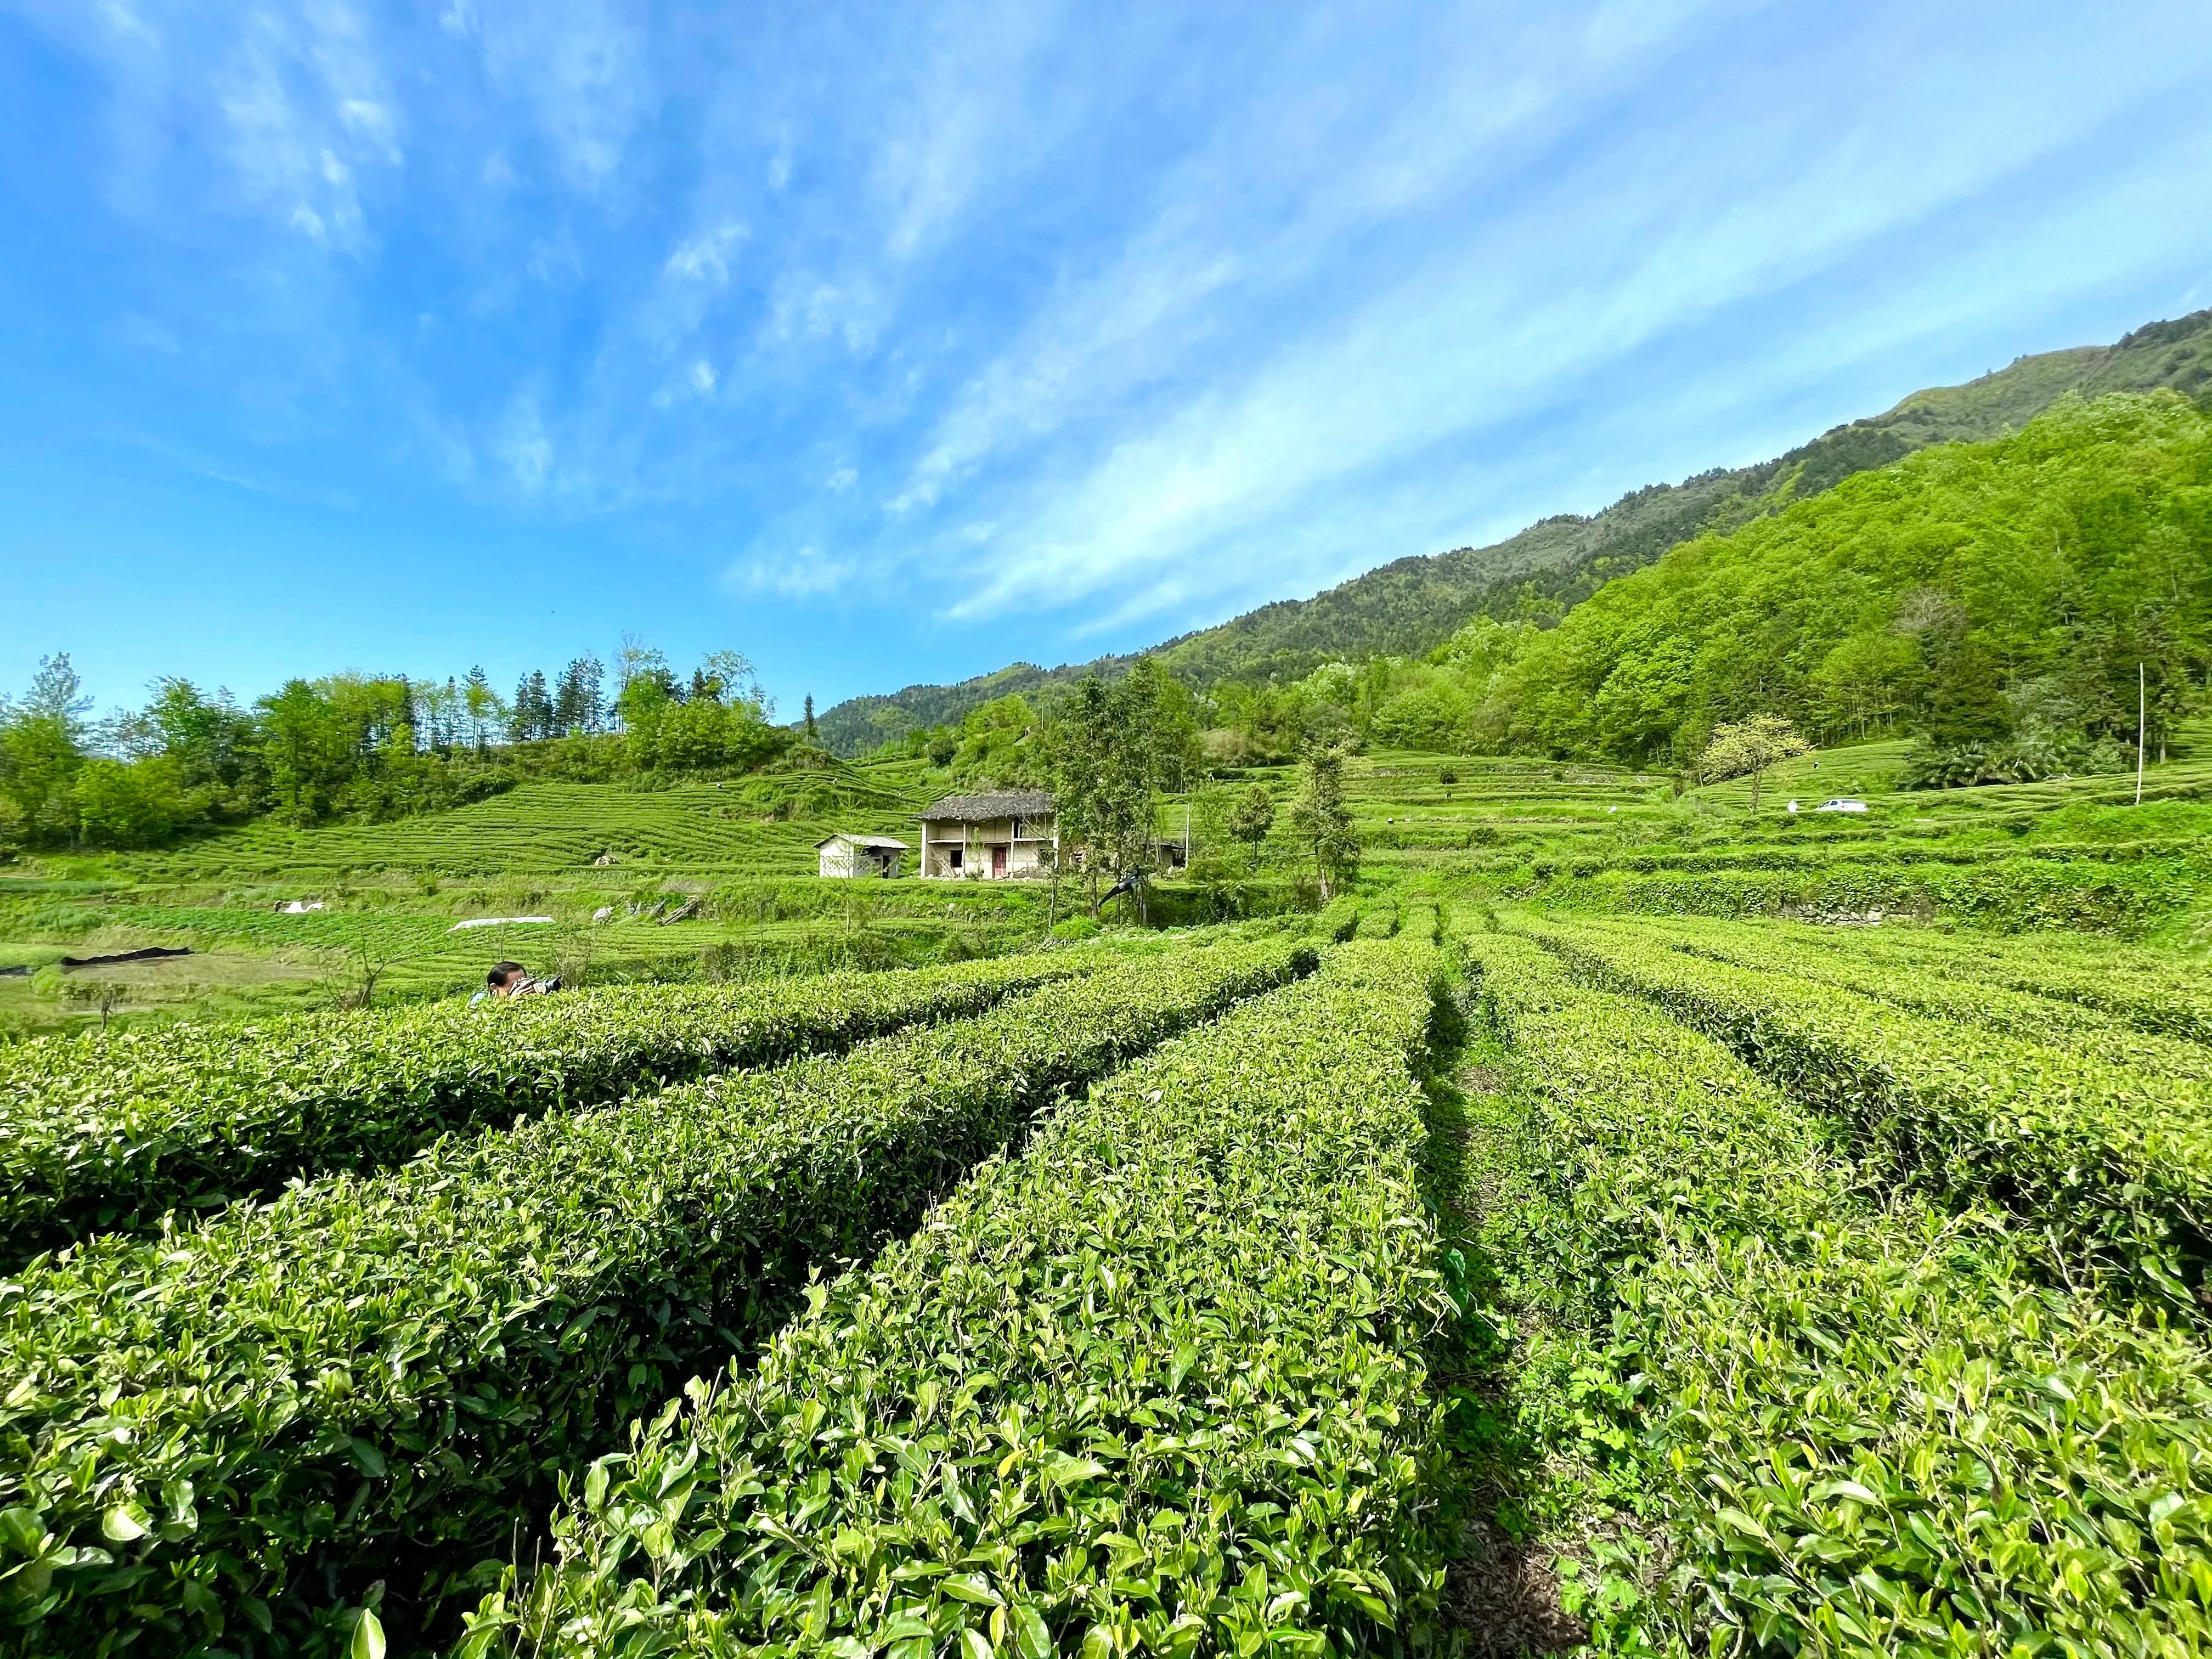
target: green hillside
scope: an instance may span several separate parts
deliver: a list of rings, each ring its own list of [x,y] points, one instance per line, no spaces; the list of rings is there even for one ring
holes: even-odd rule
[[[1743,523],[1935,444],[1993,439],[2027,423],[2063,396],[2170,388],[2195,398],[2212,388],[2212,309],[2140,327],[2114,344],[2034,354],[1965,385],[1916,392],[1881,415],[1842,425],[1771,461],[1638,489],[1594,516],[1553,516],[1492,546],[1398,559],[1309,599],[1278,601],[1218,626],[1169,641],[1152,651],[1178,677],[1201,685],[1228,680],[1278,682],[1299,678],[1325,661],[1427,652],[1478,613],[1506,618],[1531,606],[1570,608],[1613,577],[1647,565],[1668,548],[1708,530]],[[839,754],[857,754],[909,729],[956,721],[969,709],[999,696],[1073,680],[1095,668],[1112,675],[1133,659],[1111,656],[1048,670],[1022,663],[951,686],[918,686],[842,702],[818,717],[823,740]]]
[[[2212,664],[2212,418],[2171,393],[2066,399],[2011,438],[1931,449],[1732,532],[1698,538],[1608,586],[1468,692],[1494,724],[1493,746],[1634,759],[1691,758],[1716,722],[1774,712],[1832,735],[1911,730],[1939,748],[2041,744],[2054,750],[2040,770],[2084,769],[2087,744],[2132,745],[2140,711],[2155,746],[2189,708]]]

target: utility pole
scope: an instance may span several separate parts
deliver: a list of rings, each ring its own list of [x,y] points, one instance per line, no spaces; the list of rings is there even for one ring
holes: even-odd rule
[[[2138,670],[2139,678],[2138,764],[2135,803],[2138,807],[2141,804],[2143,781],[2147,705],[2145,665],[2139,661]]]

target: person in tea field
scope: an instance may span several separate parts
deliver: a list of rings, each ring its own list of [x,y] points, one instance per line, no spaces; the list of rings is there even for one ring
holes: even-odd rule
[[[558,977],[542,981],[532,978],[520,963],[509,960],[495,964],[488,973],[486,989],[475,994],[469,1001],[472,1006],[490,998],[548,994],[561,988]]]

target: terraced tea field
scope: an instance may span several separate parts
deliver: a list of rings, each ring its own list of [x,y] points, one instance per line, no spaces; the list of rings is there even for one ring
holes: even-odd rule
[[[47,961],[154,945],[189,948],[194,957],[126,971],[72,970],[59,996],[42,995],[26,977],[0,977],[0,1020],[40,1029],[191,1012],[257,1012],[357,999],[371,975],[379,1000],[404,1001],[480,987],[488,963],[508,957],[577,981],[741,975],[803,967],[881,966],[994,951],[1042,931],[1035,893],[882,883],[864,892],[817,878],[814,842],[835,829],[913,835],[912,810],[933,794],[918,763],[896,763],[650,791],[576,784],[536,784],[453,811],[393,823],[295,830],[264,823],[159,853],[61,861],[22,877],[0,872],[0,945]],[[321,908],[286,915],[289,902]]]
[[[539,783],[453,811],[387,824],[342,824],[305,831],[263,823],[173,854],[137,854],[128,866],[149,878],[327,880],[336,874],[399,869],[459,878],[550,873],[590,868],[603,857],[617,865],[681,868],[709,873],[810,874],[815,864],[811,821],[760,822],[729,789],[705,783],[644,793],[602,785]],[[916,804],[884,791],[884,798],[841,812],[837,821],[871,833],[898,835]]]
[[[2212,1649],[2212,1378],[2203,1284],[2212,1257],[2212,1007],[2204,975],[2205,778],[2188,757],[2152,773],[2141,809],[2104,779],[1920,797],[1881,789],[1890,749],[1810,757],[1771,797],[1849,777],[1867,814],[1750,813],[1747,793],[1596,768],[1377,753],[1349,772],[1365,874],[1324,911],[1047,949],[1034,887],[814,879],[796,785],[641,794],[549,786],[415,823],[218,839],[161,860],[47,867],[0,898],[27,969],[93,942],[186,941],[200,963],[384,963],[383,1007],[45,1039],[0,1051],[1,1266],[0,1620],[24,1659],[83,1652],[574,1654],[1340,1654],[1588,1643],[1617,1652],[2139,1656]],[[501,955],[577,965],[597,988],[534,1004],[421,1002]],[[1243,777],[1165,805],[1162,833],[1209,837]],[[1280,815],[1260,867],[1293,884],[1299,853]]]
[[[1341,1653],[1481,1644],[1503,1597],[1540,1595],[1544,1640],[1633,1651],[2184,1653],[2212,1638],[2212,1358],[2201,1297],[2212,1173],[2212,1005],[2195,957],[2156,946],[1454,904],[1405,883],[1297,916],[911,973],[605,990],[568,1000],[137,1033],[15,1050],[0,1090],[17,1159],[0,1332],[13,1376],[0,1474],[10,1650],[546,1653]]]

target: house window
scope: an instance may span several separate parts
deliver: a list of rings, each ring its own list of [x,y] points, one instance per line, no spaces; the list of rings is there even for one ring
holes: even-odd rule
[[[962,869],[963,862],[963,850],[957,847],[949,849],[947,855],[947,868],[957,871]]]
[[[1024,836],[1024,819],[1018,816],[1012,819],[1012,840],[1021,840]]]

